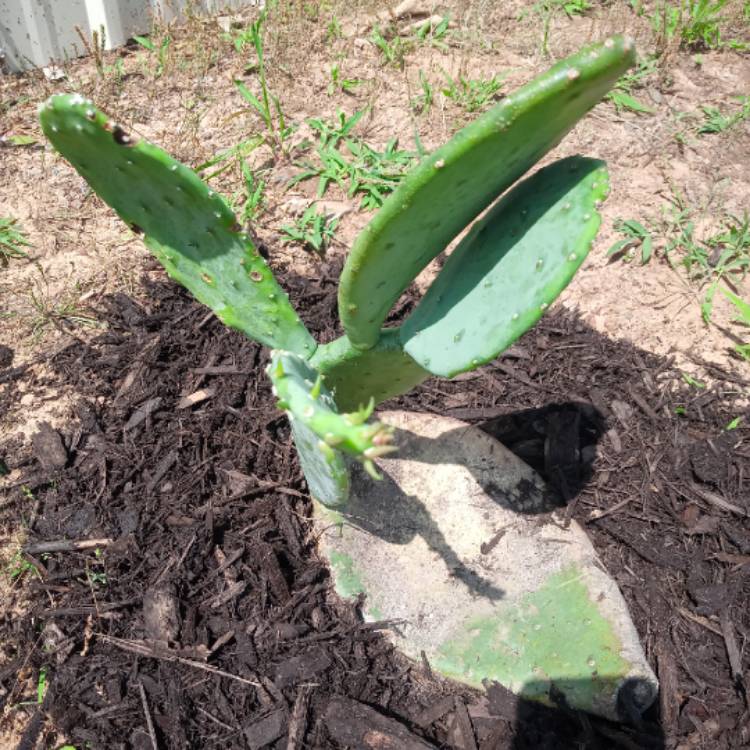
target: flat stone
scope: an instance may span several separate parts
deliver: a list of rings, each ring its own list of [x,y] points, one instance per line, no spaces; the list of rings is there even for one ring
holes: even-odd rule
[[[556,499],[535,472],[490,435],[455,419],[415,413],[385,412],[378,417],[395,428],[397,452],[377,462],[383,481],[372,481],[358,465],[352,468],[352,492],[345,507],[334,510],[315,503],[321,550],[330,562],[337,592],[344,598],[366,595],[363,613],[367,620],[399,621],[389,635],[406,655],[418,660],[423,650],[433,670],[479,689],[485,680],[498,682],[519,695],[552,704],[562,695],[569,707],[620,720],[651,705],[659,686],[645,656],[619,588],[605,571],[583,529],[575,523],[564,529],[555,515]]]

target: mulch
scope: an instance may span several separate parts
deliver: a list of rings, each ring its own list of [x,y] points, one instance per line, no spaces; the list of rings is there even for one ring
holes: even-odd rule
[[[740,413],[732,405],[750,383],[726,372],[718,387],[699,389],[681,380],[671,362],[596,333],[572,313],[557,308],[497,362],[449,382],[434,380],[387,405],[443,413],[479,424],[535,467],[566,500],[565,518],[583,522],[605,565],[620,585],[662,688],[659,701],[642,717],[624,707],[622,724],[519,700],[495,684],[482,696],[433,676],[427,663],[414,664],[396,653],[383,633],[387,623],[364,623],[355,604],[338,600],[312,534],[310,506],[285,417],[277,411],[262,369],[268,352],[221,324],[170,282],[150,282],[148,307],[124,295],[109,296],[98,312],[109,328],[92,343],[78,341],[51,356],[44,377],[3,359],[1,409],[19,397],[13,384],[23,379],[28,390],[64,382],[78,394],[77,419],[60,431],[44,426],[29,445],[5,444],[0,459],[23,474],[0,502],[5,530],[23,520],[29,530],[25,558],[37,568],[18,579],[31,604],[19,615],[9,601],[0,617],[0,706],[27,714],[21,748],[58,747],[65,739],[80,748],[454,748],[488,750],[535,748],[750,748],[750,720],[745,689],[750,665],[750,424],[724,429]],[[309,327],[324,341],[334,336],[337,265],[324,263],[315,282],[286,274],[284,284]],[[393,315],[395,321],[411,310],[416,295],[407,293]],[[36,694],[42,669],[47,690],[41,705]]]

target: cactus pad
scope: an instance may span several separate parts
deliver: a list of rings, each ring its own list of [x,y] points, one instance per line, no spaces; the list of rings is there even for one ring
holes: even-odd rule
[[[349,474],[344,455],[332,448],[327,448],[324,452],[320,447],[320,439],[309,427],[299,420],[291,420],[291,428],[301,465],[311,496],[327,507],[340,507],[348,500],[350,487]]]
[[[375,404],[409,391],[431,375],[403,351],[398,328],[383,329],[375,347],[365,350],[356,349],[345,336],[325,345],[320,345],[310,362],[323,376],[323,382],[333,394],[339,409],[348,410],[360,408],[372,398]]]
[[[339,450],[350,455],[362,462],[366,470],[375,478],[379,478],[374,467],[373,459],[393,451],[395,447],[391,445],[392,429],[380,422],[366,423],[374,408],[373,401],[357,411],[340,414],[330,393],[323,385],[322,375],[304,360],[293,353],[275,350],[265,372],[273,383],[274,395],[279,399],[278,406],[285,410],[293,426],[299,422],[318,437],[317,450],[331,463]]]
[[[376,343],[383,322],[396,299],[423,268],[440,252],[487,206],[563,138],[578,120],[593,107],[635,60],[634,44],[629,38],[616,37],[586,48],[560,63],[503,100],[426,159],[404,179],[355,242],[343,271],[339,293],[339,313],[348,337],[356,348],[370,348]]]
[[[57,95],[50,98],[40,109],[41,128],[53,145],[76,169],[100,197],[114,209],[133,231],[143,235],[144,242],[174,279],[188,288],[195,297],[212,309],[224,323],[269,346],[285,348],[307,358],[313,354],[316,344],[293,310],[286,295],[222,198],[207,187],[194,172],[157,147],[131,136],[80,95]]]
[[[560,160],[540,170],[514,188],[481,220],[476,223],[450,256],[433,284],[400,331],[405,349],[420,365],[434,374],[450,377],[492,360],[534,324],[569,282],[587,255],[600,223],[596,208],[608,193],[609,181],[603,162],[580,156]]]

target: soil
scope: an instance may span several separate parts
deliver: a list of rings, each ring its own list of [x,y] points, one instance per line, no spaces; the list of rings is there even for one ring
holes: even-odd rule
[[[446,383],[434,380],[386,406],[444,412],[481,425],[541,472],[567,499],[566,517],[582,521],[626,598],[662,686],[660,701],[643,717],[624,714],[621,726],[580,714],[534,706],[490,685],[484,697],[432,676],[428,664],[411,664],[394,652],[383,632],[388,623],[365,624],[354,605],[338,600],[311,534],[310,505],[287,425],[260,373],[266,354],[259,346],[230,331],[172,284],[147,282],[150,310],[123,294],[107,297],[98,313],[108,321],[108,332],[89,343],[76,342],[48,360],[49,375],[27,382],[28,389],[70,386],[77,394],[77,419],[59,431],[47,426],[26,449],[4,445],[2,458],[18,478],[3,504],[6,520],[30,513],[26,551],[38,574],[26,578],[27,610],[15,616],[9,606],[0,625],[5,654],[0,679],[3,706],[29,716],[19,748],[57,747],[64,741],[93,747],[244,748],[444,747],[449,748],[738,748],[750,746],[749,718],[742,674],[747,674],[750,578],[748,428],[723,429],[737,413],[727,410],[726,394],[739,384],[727,379],[721,391],[675,387],[671,362],[602,336],[560,307],[493,365]],[[316,282],[288,273],[283,282],[306,323],[322,341],[336,334],[330,323],[340,263],[325,264]],[[44,542],[107,540],[87,549],[45,552]],[[191,407],[180,406],[181,398],[200,390],[209,397]],[[40,706],[35,696],[42,668],[48,689]],[[734,672],[726,650],[733,642],[741,655]],[[417,295],[413,289],[396,317],[406,315]],[[12,408],[19,391],[7,390],[2,408]]]
[[[750,748],[750,720],[746,690],[750,664],[750,428],[748,367],[731,351],[742,335],[727,301],[717,295],[712,326],[702,323],[698,306],[705,291],[667,261],[667,218],[681,200],[700,240],[715,235],[729,213],[741,217],[747,205],[750,126],[745,119],[723,134],[696,136],[703,104],[734,112],[750,81],[750,57],[728,49],[691,54],[656,39],[647,18],[616,0],[578,18],[552,17],[548,55],[559,59],[586,42],[623,29],[635,36],[642,56],[659,51],[659,69],[632,93],[654,111],[643,117],[602,102],[548,158],[580,153],[608,160],[613,186],[596,246],[576,279],[541,323],[493,364],[449,382],[433,380],[386,406],[440,412],[483,426],[541,473],[565,500],[564,517],[584,523],[606,567],[621,587],[662,689],[658,703],[642,718],[624,708],[621,724],[525,702],[490,684],[483,696],[435,678],[427,663],[412,664],[393,651],[385,634],[389,623],[364,624],[356,606],[337,599],[312,535],[309,499],[285,423],[261,374],[266,352],[221,325],[175,286],[77,175],[44,145],[35,111],[55,91],[82,91],[136,134],[153,140],[193,167],[264,129],[242,102],[232,79],[255,84],[254,70],[209,17],[155,31],[155,39],[171,38],[165,70],[157,75],[156,58],[134,44],[106,54],[102,73],[90,59],[67,61],[61,81],[50,81],[40,72],[0,77],[0,136],[29,135],[37,142],[21,147],[0,139],[0,216],[17,217],[32,242],[30,262],[13,260],[0,277],[3,328],[0,343],[0,747],[127,748],[604,748]],[[540,46],[540,19],[525,2],[456,2],[448,49],[422,45],[406,55],[404,69],[386,65],[370,41],[367,16],[382,3],[332,4],[342,21],[342,36],[330,35],[327,16],[310,4],[282,4],[265,44],[271,90],[278,93],[296,145],[314,134],[304,120],[367,109],[357,133],[378,149],[398,135],[401,148],[436,148],[470,117],[440,92],[446,73],[474,78],[504,74],[507,92],[550,65]],[[344,254],[370,215],[335,185],[318,205],[341,219],[326,262],[280,241],[280,230],[315,201],[315,180],[286,187],[300,167],[263,145],[246,158],[266,183],[265,201],[252,226],[281,282],[319,341],[335,337],[335,287]],[[655,258],[645,267],[608,260],[617,218],[641,220],[655,229]],[[232,197],[244,187],[238,163],[210,179],[212,187]],[[738,0],[729,0],[724,37],[750,40]],[[398,304],[391,322],[404,318],[435,271],[432,266]],[[361,83],[354,92],[328,91],[332,62]],[[415,111],[421,71],[432,83],[436,100],[429,111]],[[750,290],[747,278],[736,289],[747,300]]]

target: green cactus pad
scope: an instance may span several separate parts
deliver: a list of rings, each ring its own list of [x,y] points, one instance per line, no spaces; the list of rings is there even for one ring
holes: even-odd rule
[[[587,255],[600,223],[597,207],[610,190],[604,162],[581,157],[572,157],[554,162],[517,185],[482,219],[476,223],[455,249],[431,287],[401,329],[401,338],[405,349],[420,365],[434,374],[450,377],[490,361],[531,328],[570,281]]]
[[[338,451],[346,453],[361,461],[366,469],[373,477],[378,478],[372,459],[396,450],[391,444],[392,429],[380,422],[366,423],[374,408],[373,400],[358,411],[340,414],[330,393],[323,385],[322,375],[295,353],[274,350],[265,372],[272,381],[275,396],[279,399],[278,406],[285,410],[294,428],[298,422],[318,437],[317,448],[324,458],[332,465]]]
[[[292,433],[300,462],[311,496],[327,507],[340,507],[348,500],[350,487],[349,474],[345,457],[340,452],[333,449],[324,452],[319,448],[320,439],[310,428],[300,421],[295,419],[291,423]]]
[[[616,37],[583,49],[507,97],[419,164],[403,181],[356,240],[343,271],[339,293],[339,313],[349,340],[358,348],[370,348],[376,343],[381,326],[394,302],[418,273],[460,233],[478,214],[562,139],[578,120],[600,100],[635,59],[635,51],[631,38]]]
[[[398,328],[383,329],[375,347],[367,350],[356,349],[345,336],[325,345],[320,345],[310,362],[323,376],[324,383],[333,394],[339,408],[343,410],[359,409],[371,399],[377,404],[385,400],[407,392],[431,375],[403,351]]]
[[[224,323],[271,347],[282,347],[306,357],[313,355],[316,344],[292,308],[286,295],[222,198],[207,187],[194,172],[157,147],[129,135],[80,95],[54,95],[39,109],[43,132],[63,157],[69,161],[103,200],[110,205],[135,232],[144,234],[144,242],[174,279],[188,288],[197,299],[211,308]]]

